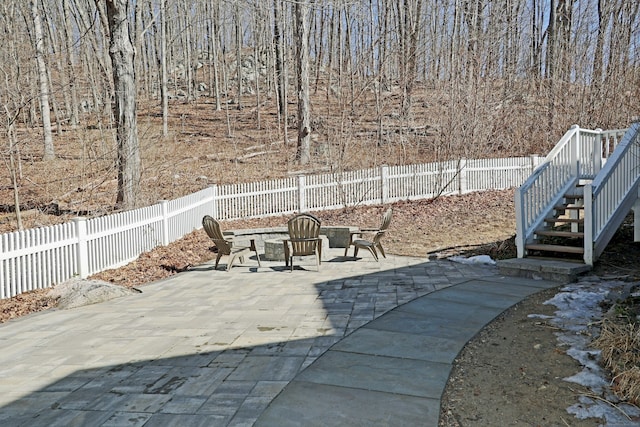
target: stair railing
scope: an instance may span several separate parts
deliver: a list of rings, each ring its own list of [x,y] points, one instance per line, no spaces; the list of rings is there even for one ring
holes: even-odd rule
[[[584,260],[586,264],[593,265],[620,226],[631,209],[635,207],[636,211],[635,220],[635,239],[640,240],[640,226],[640,173],[640,122],[635,122],[630,127],[599,173],[591,183],[585,185],[584,192],[585,221],[584,228],[585,235],[584,242]]]
[[[622,131],[607,131],[582,129],[577,125],[573,125],[565,134],[547,156],[543,162],[516,192],[515,197],[516,221],[516,244],[518,257],[523,258],[525,254],[525,244],[532,240],[536,229],[540,227],[546,217],[550,215],[563,198],[565,194],[582,179],[593,179],[603,166],[603,157],[615,146]]]

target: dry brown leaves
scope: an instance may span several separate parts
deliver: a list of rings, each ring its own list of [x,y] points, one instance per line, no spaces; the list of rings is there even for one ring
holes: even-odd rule
[[[56,306],[57,300],[48,295],[48,290],[43,289],[26,292],[9,299],[0,300],[0,324],[8,320],[28,314],[41,311]]]

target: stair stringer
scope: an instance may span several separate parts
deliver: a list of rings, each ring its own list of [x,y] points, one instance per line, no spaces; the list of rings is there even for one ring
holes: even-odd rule
[[[640,206],[640,122],[635,122],[626,133],[622,141],[615,149],[610,159],[602,170],[598,173],[593,182],[584,187],[585,218],[584,261],[587,265],[592,265],[602,253],[631,210]],[[612,199],[611,194],[619,193],[614,207],[605,206],[606,202]],[[636,236],[640,222],[635,218]],[[615,186],[622,187],[611,191],[608,187]],[[601,197],[601,194],[608,190],[610,194]],[[638,210],[634,210],[634,215],[639,215]],[[601,198],[606,201],[601,203]]]
[[[517,241],[518,258],[523,258],[526,253],[525,245],[534,242],[535,231],[540,228],[545,221],[545,219],[553,213],[556,206],[564,199],[564,195],[567,191],[575,186],[578,179],[576,178],[567,182],[556,194],[538,214],[535,220],[525,230],[520,221],[517,221],[516,226],[516,233],[520,236],[525,236],[521,243]],[[521,198],[518,193],[519,189],[516,192],[516,214],[524,208],[520,204]]]
[[[596,239],[594,245],[594,262],[599,257],[624,221],[626,217],[640,199],[638,195],[640,179],[636,182],[635,189],[630,191],[629,195],[620,206],[608,223],[608,225]]]

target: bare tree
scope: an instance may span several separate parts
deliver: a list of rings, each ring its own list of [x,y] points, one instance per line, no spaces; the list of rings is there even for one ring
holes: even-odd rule
[[[167,67],[167,30],[166,32],[167,23],[166,0],[160,0],[160,12],[161,16],[160,27],[160,65],[161,63],[160,72],[161,75],[160,84],[162,114],[162,133],[165,138],[168,134],[168,90],[167,86],[168,82]]]
[[[209,13],[210,19],[208,32],[209,32],[208,42],[210,59],[210,71],[211,69],[210,90],[211,96],[213,96],[215,100],[215,111],[221,111],[220,74],[219,47],[219,28],[220,26],[218,22],[219,12],[219,2],[215,0],[209,0]]]
[[[411,112],[412,94],[416,78],[419,30],[419,26],[422,9],[422,0],[403,0],[397,3],[398,10],[397,10],[401,23],[400,27],[401,31],[400,37],[401,53],[400,59],[401,63],[400,68],[403,93],[402,100],[402,107],[403,117],[408,118]]]
[[[302,164],[307,164],[310,160],[310,150],[311,132],[310,115],[309,86],[309,30],[308,15],[309,5],[304,1],[300,1],[295,4],[296,27],[297,55],[298,107],[298,133],[296,159]]]
[[[74,72],[75,60],[73,41],[73,29],[71,19],[71,13],[70,0],[63,0],[64,38],[65,36],[65,56],[67,63],[67,71],[70,75],[69,83],[70,99],[70,119],[72,128],[76,128],[79,122],[78,96],[77,93],[76,77]]]
[[[282,0],[273,0],[274,8],[274,22],[273,26],[275,49],[275,67],[277,92],[278,116],[282,123],[285,146],[288,141],[288,115],[287,86],[288,82],[283,35],[284,19],[282,9]]]
[[[234,15],[235,21],[235,36],[236,58],[236,67],[237,89],[237,109],[242,110],[243,75],[242,70],[242,22],[239,1],[235,1]]]
[[[129,31],[129,7],[130,3],[126,0],[106,0],[106,11],[110,33],[109,51],[112,63],[114,87],[114,114],[116,119],[118,187],[116,205],[125,209],[135,208],[138,194],[139,194],[141,169],[137,127],[136,91],[134,50]],[[96,0],[97,4],[102,0]]]
[[[40,90],[39,98],[40,102],[41,117],[43,128],[43,135],[44,149],[43,160],[47,161],[55,159],[55,152],[53,144],[50,110],[49,95],[49,86],[47,65],[45,61],[45,56],[44,39],[42,27],[42,21],[38,5],[36,0],[30,0],[31,11],[34,27],[34,34],[35,56],[37,67],[39,80]]]

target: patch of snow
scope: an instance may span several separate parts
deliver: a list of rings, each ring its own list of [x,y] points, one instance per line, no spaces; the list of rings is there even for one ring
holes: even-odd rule
[[[604,426],[629,427],[639,425],[637,420],[640,415],[640,408],[620,402],[610,389],[610,383],[599,364],[600,352],[589,347],[591,342],[599,333],[598,323],[603,317],[602,303],[609,294],[619,293],[630,286],[629,282],[611,281],[604,281],[594,276],[587,276],[572,284],[565,286],[555,296],[544,303],[554,305],[557,309],[549,322],[561,330],[556,335],[560,344],[570,348],[565,352],[583,366],[582,371],[563,380],[582,385],[591,390],[594,396],[603,397],[600,399],[581,395],[578,403],[566,409],[578,419],[599,418],[606,420]],[[532,318],[545,318],[545,316],[532,314]]]
[[[531,314],[526,317],[530,318],[545,319],[543,320],[553,319],[554,317],[552,316],[540,314]]]
[[[572,405],[566,411],[579,419],[598,418],[604,419],[606,422],[605,426],[619,427],[634,426],[638,426],[638,422],[629,418],[637,418],[640,414],[640,409],[634,406],[615,402],[610,403],[597,399],[592,398],[585,396],[580,396],[579,403]],[[615,408],[611,403],[616,404]]]
[[[593,372],[586,370],[584,370],[574,375],[569,377],[563,378],[564,381],[570,382],[582,385],[589,388],[600,395],[606,386],[607,387],[609,383],[604,378],[601,372]]]
[[[474,256],[467,258],[461,256],[457,256],[449,257],[448,260],[454,262],[465,264],[478,264],[495,265],[496,263],[490,256],[486,255],[477,255],[479,256]]]

